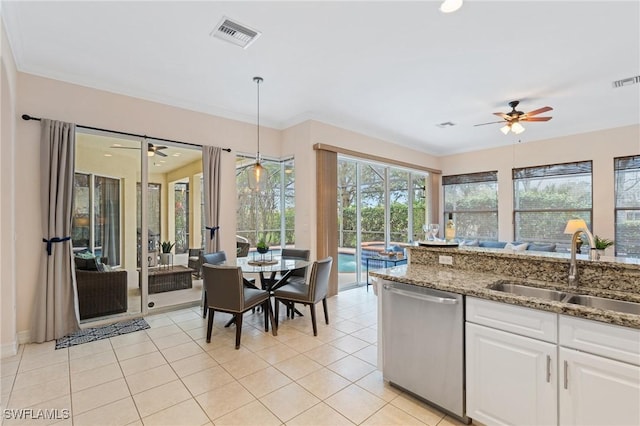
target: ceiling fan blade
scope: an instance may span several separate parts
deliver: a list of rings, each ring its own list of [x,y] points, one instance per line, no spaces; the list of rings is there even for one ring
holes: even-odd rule
[[[542,113],[553,110],[553,108],[548,106],[546,106],[541,108],[525,113],[524,116],[527,117],[528,117]]]
[[[520,121],[537,122],[535,121],[540,122],[549,121],[552,117],[525,117],[520,119]]]
[[[169,147],[165,146],[154,146],[154,149],[157,150],[167,149]]]
[[[486,125],[491,124],[498,124],[496,123],[506,124],[505,121],[493,121],[495,122],[490,122],[478,124],[474,125],[474,127]]]
[[[158,151],[156,149],[155,154],[156,155],[163,157],[167,157],[167,154],[163,153],[164,152]]]
[[[495,112],[497,113],[493,113],[493,114],[503,118],[504,119],[508,121],[511,121],[512,119],[512,117],[507,114],[499,112]]]

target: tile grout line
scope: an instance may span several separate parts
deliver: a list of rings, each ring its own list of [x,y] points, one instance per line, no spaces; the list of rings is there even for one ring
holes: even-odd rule
[[[142,417],[139,409],[136,403],[130,388],[124,371],[121,365],[121,362],[116,353],[115,349],[112,342],[110,337],[109,342],[119,368],[122,374],[122,377],[129,392],[129,396],[136,410],[138,416],[138,420],[142,423]],[[146,335],[146,330],[139,330],[144,331]]]

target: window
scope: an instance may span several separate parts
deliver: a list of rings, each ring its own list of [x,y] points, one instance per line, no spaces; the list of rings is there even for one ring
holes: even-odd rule
[[[75,251],[88,250],[92,252],[98,257],[106,257],[108,265],[120,265],[120,179],[107,177],[84,173],[75,173],[74,180],[74,207],[72,233],[72,244]]]
[[[174,184],[174,200],[175,206],[174,210],[175,224],[175,253],[178,254],[187,252],[189,248],[189,186],[188,182],[179,182]]]
[[[557,243],[557,251],[568,250],[570,246],[571,236],[563,233],[568,220],[574,217],[581,218],[591,227],[592,213],[592,161],[580,162],[513,169],[514,191],[514,215],[515,241],[532,242]]]
[[[497,171],[491,171],[470,174],[443,176],[442,180],[444,196],[444,224],[448,219],[449,213],[453,213],[453,218],[456,225],[456,238],[463,239],[498,240],[498,216]]]
[[[640,257],[640,156],[614,158],[615,182],[615,197],[616,201],[615,210],[615,240],[616,256],[635,257]]]
[[[251,167],[255,162],[255,158],[238,156],[236,162],[236,182],[238,194],[237,211],[237,235],[247,238],[252,246],[256,245],[257,241],[264,238],[270,246],[278,246],[282,247],[295,245],[295,190],[294,186],[295,178],[293,157],[281,160],[262,159],[261,164],[265,168],[268,179],[266,189],[257,192],[250,189],[248,175],[251,171]]]

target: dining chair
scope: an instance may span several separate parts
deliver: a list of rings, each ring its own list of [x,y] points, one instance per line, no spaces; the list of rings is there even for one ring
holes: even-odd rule
[[[203,270],[204,286],[210,298],[206,308],[209,313],[206,342],[210,344],[215,311],[229,313],[235,316],[236,334],[235,350],[240,348],[243,318],[244,313],[259,305],[263,306],[265,325],[265,332],[269,332],[269,321],[271,322],[272,334],[277,337],[277,331],[270,302],[270,295],[268,291],[244,286],[241,267],[231,266],[215,265],[204,263]]]
[[[310,249],[283,248],[281,252],[281,257],[286,258],[300,259],[308,261],[310,257]],[[284,283],[296,282],[304,285],[306,282],[307,267],[294,269],[291,274]],[[293,320],[295,313],[295,307],[293,302],[291,302],[286,304],[287,308],[287,317],[291,317]],[[276,282],[282,277],[277,277],[271,276],[271,282]]]
[[[207,264],[218,265],[225,263],[227,259],[225,251],[220,251],[216,252],[208,253],[202,255],[202,260],[203,264]],[[203,318],[206,318],[207,312],[207,295],[206,286],[203,285]]]
[[[308,261],[310,257],[310,250],[306,249],[284,248],[281,252],[281,257],[286,258],[291,258],[300,259]],[[287,280],[287,283],[291,282],[295,282],[304,283],[305,281],[307,271],[307,267],[295,269]]]
[[[325,319],[326,324],[329,324],[327,305],[326,299],[327,295],[330,272],[333,260],[331,256],[324,259],[314,262],[310,273],[308,286],[306,283],[293,282],[286,284],[273,292],[275,300],[275,320],[276,328],[278,325],[278,302],[291,303],[300,303],[305,305],[309,305],[310,309],[314,336],[317,336],[317,326],[315,308],[315,304],[322,300]]]

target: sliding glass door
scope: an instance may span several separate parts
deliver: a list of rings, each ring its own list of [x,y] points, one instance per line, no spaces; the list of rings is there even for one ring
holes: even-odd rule
[[[427,190],[429,177],[428,173],[360,160],[339,155],[338,162],[338,231],[338,269],[340,290],[358,285],[364,285],[367,281],[367,258],[377,257],[383,252],[390,250],[403,251],[402,244],[414,241],[419,235],[428,215]],[[379,262],[369,261],[369,268],[378,268],[385,265]]]
[[[91,321],[105,317],[138,314],[142,312],[139,282],[137,225],[140,207],[136,201],[136,185],[141,175],[141,142],[108,136],[77,132],[76,137],[76,153],[72,239],[75,255],[76,277],[81,321]]]
[[[202,292],[202,281],[189,262],[189,249],[202,250],[202,155],[199,147],[170,144],[153,146],[146,141],[132,140],[109,134],[91,134],[78,132],[76,136],[76,165],[72,241],[76,258],[76,272],[81,318],[84,321],[117,315],[137,315],[168,307],[194,305],[200,303]],[[174,244],[171,251],[170,262],[160,265],[162,242]],[[101,289],[94,294],[87,304],[87,289]],[[99,306],[87,314],[88,306]]]

